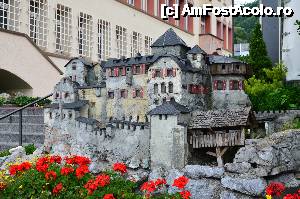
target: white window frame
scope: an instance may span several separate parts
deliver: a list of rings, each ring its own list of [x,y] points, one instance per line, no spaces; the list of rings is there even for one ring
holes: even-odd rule
[[[48,0],[29,0],[29,35],[32,40],[39,46],[43,48],[46,48],[48,43],[48,12],[49,14],[48,8],[49,10],[48,4]]]
[[[147,12],[148,8],[147,6],[148,2],[148,0],[142,0],[142,10],[146,12]]]
[[[127,57],[127,29],[121,26],[116,25],[116,54],[117,58],[121,58],[123,56]]]
[[[20,0],[0,0],[0,11],[2,15],[0,17],[0,28],[1,28],[14,31],[19,31],[20,25],[20,21],[19,17],[20,13]]]
[[[135,5],[135,4],[134,0],[128,0],[127,3],[133,6]]]
[[[92,54],[92,50],[93,32],[93,19],[91,15],[81,12],[80,13],[78,17],[78,53],[79,55],[84,57],[91,58]]]
[[[142,53],[142,34],[137,32],[133,31],[131,37],[131,49],[130,47],[131,51],[130,51],[131,53],[131,57],[135,57],[137,53]]]
[[[185,21],[184,26],[184,30],[188,31],[188,16],[186,17],[184,17],[184,23]],[[188,0],[185,0],[185,4],[188,4]]]
[[[111,55],[111,23],[107,21],[100,19],[98,21],[98,55],[100,60],[107,60]]]
[[[56,10],[55,13],[55,48],[57,52],[69,54],[71,53],[72,45],[72,9],[68,7],[61,4],[57,4]]]
[[[144,49],[145,55],[151,55],[152,51],[151,52],[151,47],[153,40],[151,37],[147,36],[145,36],[144,41]]]

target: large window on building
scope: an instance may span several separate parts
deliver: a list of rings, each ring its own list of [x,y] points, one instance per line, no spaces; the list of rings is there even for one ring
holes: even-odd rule
[[[203,16],[201,16],[200,27],[200,32],[201,34],[205,34],[206,32],[206,18],[203,14]]]
[[[218,38],[222,38],[223,37],[222,32],[222,23],[219,21],[217,21],[217,36]]]
[[[127,0],[128,2],[129,3],[127,4],[134,5],[134,0]]]
[[[86,57],[91,57],[92,47],[92,27],[93,23],[92,20],[92,16],[81,12],[80,13],[78,20],[78,51],[79,55]]]
[[[56,33],[55,47],[58,52],[65,53],[69,54],[71,51],[71,45],[72,25],[72,13],[71,8],[58,4],[56,9],[55,22],[56,20],[55,27],[55,35]]]
[[[142,2],[141,6],[142,6],[142,10],[144,10],[146,13],[148,9],[147,7],[148,6],[148,2],[149,0],[141,0]],[[154,1],[152,0],[152,1]],[[151,1],[151,0],[150,0]]]
[[[98,20],[98,55],[101,61],[102,60],[107,60],[111,55],[111,23],[103,20]]]
[[[35,43],[41,47],[46,48],[47,46],[48,25],[47,23],[48,17],[48,7],[47,0],[30,0],[29,7],[29,19],[30,37]]]
[[[145,43],[144,48],[145,55],[150,55],[151,53],[151,47],[153,39],[151,37],[147,36],[145,36],[144,45]]]
[[[19,6],[20,2],[19,0],[0,0],[0,28],[6,29],[8,30],[19,31],[19,23],[20,25],[19,18],[20,10]]]
[[[116,50],[117,58],[121,58],[123,56],[127,56],[127,29],[117,25],[116,28]]]
[[[142,50],[142,35],[140,33],[133,31],[131,37],[131,57],[137,56],[135,55],[139,52],[140,54]]]

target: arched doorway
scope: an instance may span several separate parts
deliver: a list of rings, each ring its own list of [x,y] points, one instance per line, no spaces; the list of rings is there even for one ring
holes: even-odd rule
[[[0,93],[4,93],[3,92],[7,93],[12,94],[12,93],[21,92],[24,94],[29,96],[32,95],[32,87],[26,82],[19,77],[12,73],[8,71],[1,69],[0,70]]]

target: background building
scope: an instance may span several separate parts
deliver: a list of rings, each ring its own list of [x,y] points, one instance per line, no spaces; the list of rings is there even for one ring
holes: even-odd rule
[[[230,54],[232,50],[232,18],[209,16],[198,18],[184,17],[177,21],[170,19],[164,22],[160,17],[160,5],[165,3],[171,5],[177,3],[183,6],[186,3],[197,6],[209,3],[219,7],[232,5],[232,0],[108,0],[80,0],[71,1],[65,0],[0,0],[0,35],[4,43],[0,45],[0,50],[9,53],[0,56],[0,67],[2,75],[11,72],[16,76],[14,81],[21,80],[28,84],[26,88],[28,94],[37,95],[47,94],[58,80],[68,61],[73,57],[81,56],[92,62],[98,62],[102,60],[106,60],[110,57],[121,58],[122,56],[133,57],[139,52],[143,55],[150,54],[152,41],[172,26],[176,33],[191,46],[197,44],[210,54],[221,48],[223,54]],[[35,79],[39,75],[43,74],[56,73],[55,77],[41,78],[45,80],[50,78],[55,79],[50,81],[38,81],[42,87],[35,91],[36,84],[23,79],[24,73],[28,73],[28,67],[39,74],[30,73]],[[19,68],[16,73],[10,69],[17,67],[20,51],[25,55],[22,59],[31,59],[35,56],[36,62],[30,63],[27,67]],[[27,42],[26,49],[22,43],[5,42],[13,39],[17,36]],[[0,87],[0,91],[11,91],[13,87],[5,88]],[[47,59],[49,67],[42,67],[42,62]],[[39,48],[39,55],[32,54]],[[30,38],[32,42],[23,38]],[[10,52],[6,50],[8,49],[16,52]],[[7,61],[3,63],[2,58]]]
[[[249,43],[242,43],[238,44],[234,44],[234,56],[245,56],[249,55]]]
[[[273,0],[260,0],[265,6],[269,6],[275,8],[278,6],[289,7],[293,8],[294,14],[292,17],[285,17],[281,18],[269,17],[262,17],[261,20],[262,25],[262,29],[268,52],[273,64],[277,63],[281,60],[288,68],[287,81],[294,82],[300,82],[300,69],[299,65],[300,59],[299,55],[300,53],[300,37],[297,31],[297,27],[295,24],[296,20],[300,18],[300,1],[294,0],[289,1]]]

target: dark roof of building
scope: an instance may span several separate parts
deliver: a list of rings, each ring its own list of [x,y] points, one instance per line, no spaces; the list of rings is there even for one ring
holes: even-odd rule
[[[190,111],[189,109],[173,100],[169,101],[163,102],[163,104],[151,110],[148,114],[151,115],[177,115],[181,113],[189,113]]]
[[[92,118],[81,117],[77,117],[75,120],[79,122],[84,123],[90,125],[96,125],[101,123],[97,120]]]
[[[160,58],[165,57],[169,57],[175,61],[182,70],[183,71],[196,72],[200,70],[196,68],[193,68],[191,62],[187,59],[182,59],[176,56],[170,54],[166,54],[164,55],[157,55],[143,56],[130,58],[118,59],[108,59],[108,61],[105,61],[101,62],[101,66],[104,68],[119,67],[124,67],[122,66],[130,67],[134,65],[147,64],[152,64]]]
[[[111,58],[106,61],[102,61],[101,64],[102,67],[104,68],[117,67],[124,66],[129,67],[133,65],[147,64],[151,64],[156,61],[159,57],[158,55],[148,55],[144,56],[138,55],[136,57],[126,58],[117,59],[115,58]]]
[[[215,128],[228,127],[243,126],[247,126],[248,124],[251,108],[252,107],[245,107],[247,108],[233,109],[222,109],[218,110],[200,111],[194,112],[193,115],[192,119],[190,120],[189,127],[191,129],[202,129]]]
[[[82,57],[74,57],[76,58],[72,58],[65,66],[65,67],[71,63],[72,61],[77,60],[78,60],[84,64],[85,66],[94,67],[94,64],[90,62],[89,62]]]
[[[230,57],[218,55],[210,55],[209,58],[209,64],[223,64],[238,63],[245,63],[237,59]]]
[[[106,88],[106,82],[101,82],[101,83],[85,86],[80,86],[80,85],[76,87],[79,89],[85,89],[100,88]]]
[[[78,110],[84,106],[88,104],[88,100],[81,100],[71,103],[64,103],[62,107],[64,109],[73,109]],[[50,108],[58,109],[59,108],[59,104],[57,103],[52,103],[54,104],[50,104],[49,107]]]
[[[179,45],[183,46],[188,47],[184,41],[178,36],[172,28],[170,28],[151,45],[151,47],[156,47],[173,46]]]
[[[206,55],[207,53],[197,45],[195,45],[192,49],[187,52],[187,54],[201,54]]]

